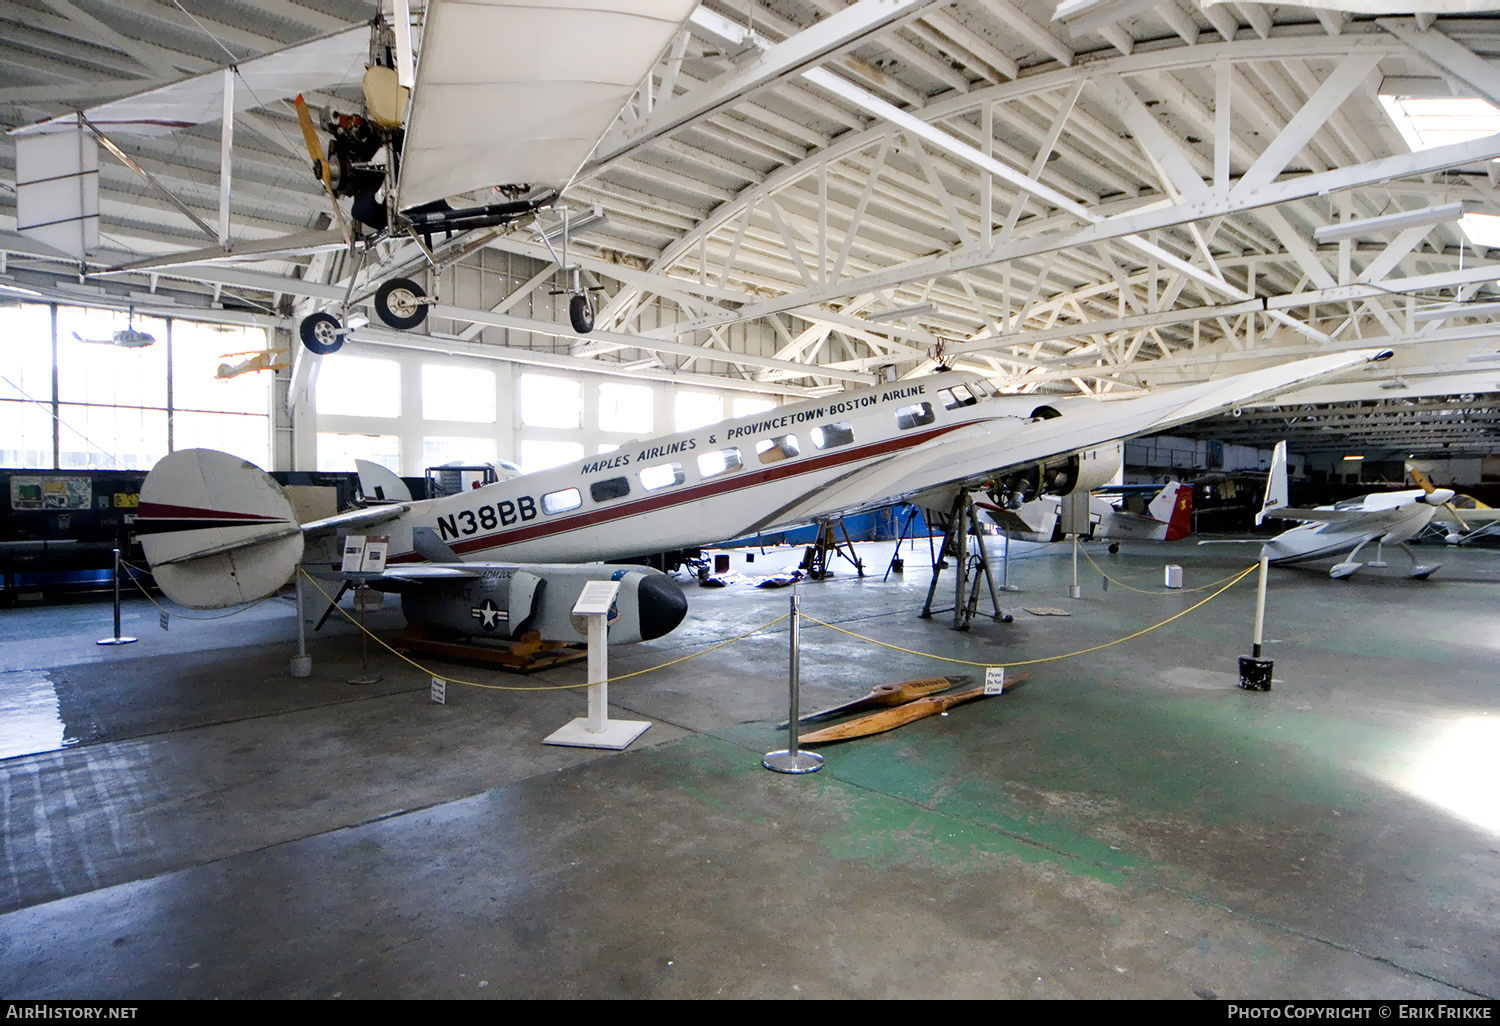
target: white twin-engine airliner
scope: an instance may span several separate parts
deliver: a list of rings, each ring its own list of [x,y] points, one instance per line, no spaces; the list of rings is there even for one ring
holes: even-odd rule
[[[329,579],[357,577],[376,587],[402,592],[407,613],[459,630],[514,638],[531,629],[547,640],[580,641],[585,627],[568,613],[587,580],[618,578],[623,584],[612,641],[657,637],[673,629],[686,613],[686,602],[672,578],[646,567],[598,565],[812,522],[911,499],[931,508],[949,508],[959,491],[1016,472],[1048,477],[1055,491],[1093,488],[1108,481],[1120,467],[1122,439],[1179,425],[1293,386],[1384,358],[1383,351],[1361,350],[1328,355],[1120,401],[997,394],[982,376],[951,372],[784,406],[771,412],[622,447],[616,451],[443,498],[399,501],[300,525],[277,484],[252,464],[209,450],[185,450],[162,459],[143,485],[137,527],[159,583],[170,598],[196,608],[217,608],[258,598],[284,585],[299,563]],[[343,572],[343,537],[376,531],[388,537],[388,559],[379,568]]]

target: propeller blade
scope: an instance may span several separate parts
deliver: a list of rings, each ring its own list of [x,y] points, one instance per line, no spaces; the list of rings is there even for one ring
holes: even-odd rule
[[[346,243],[352,251],[354,243],[352,231],[338,202],[331,184],[331,171],[308,107],[302,95],[298,94],[294,102],[303,136],[309,155],[313,162],[315,172],[322,182],[339,224]]]
[[[1465,534],[1470,533],[1471,529],[1468,524],[1459,513],[1452,501],[1443,504],[1446,509],[1452,514],[1462,528]]]

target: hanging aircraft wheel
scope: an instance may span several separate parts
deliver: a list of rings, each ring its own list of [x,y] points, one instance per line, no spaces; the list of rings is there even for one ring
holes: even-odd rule
[[[415,328],[427,318],[429,306],[421,300],[426,298],[423,290],[416,282],[403,278],[394,278],[382,283],[375,296],[375,309],[380,319],[390,327],[403,330]]]
[[[300,325],[300,337],[305,347],[314,354],[324,355],[333,353],[340,349],[344,340],[344,335],[339,332],[340,324],[337,318],[327,312],[313,314],[303,319]]]
[[[594,325],[594,312],[589,298],[586,293],[572,296],[569,306],[570,321],[575,330],[581,334],[585,334],[591,331]]]

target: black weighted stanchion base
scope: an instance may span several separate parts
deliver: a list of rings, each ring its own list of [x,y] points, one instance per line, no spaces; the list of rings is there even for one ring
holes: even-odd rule
[[[118,645],[134,643],[139,639],[132,637],[110,637],[112,638],[101,639],[96,642],[97,645]]]
[[[1239,661],[1239,687],[1246,690],[1259,691],[1271,691],[1274,661],[1250,656],[1240,656]]]
[[[784,750],[767,754],[763,759],[764,768],[780,773],[793,774],[801,774],[814,772],[822,768],[824,759],[820,755],[805,751],[792,752]]]

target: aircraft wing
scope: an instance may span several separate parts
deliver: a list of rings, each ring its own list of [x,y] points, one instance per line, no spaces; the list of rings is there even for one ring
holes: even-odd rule
[[[1414,512],[1427,508],[1414,503],[1372,511],[1295,508],[1283,508],[1268,512],[1265,519],[1282,519],[1310,523],[1322,522],[1334,525],[1339,531],[1383,531],[1410,518]]]
[[[237,113],[304,92],[360,79],[368,56],[370,31],[368,25],[362,24],[236,64],[233,104]],[[82,111],[86,119],[107,135],[160,137],[193,125],[219,121],[223,113],[224,76],[222,67],[138,94],[100,104]],[[72,132],[78,127],[75,115],[70,113],[14,130],[9,134],[22,137]]]
[[[303,524],[301,528],[304,536],[324,534],[340,530],[367,529],[396,519],[410,511],[411,506],[407,504],[391,504],[355,510]]]
[[[543,5],[529,0],[429,0],[402,158],[397,207],[404,209],[495,185],[527,183],[561,188],[569,182],[697,5],[697,0],[561,0]]]

